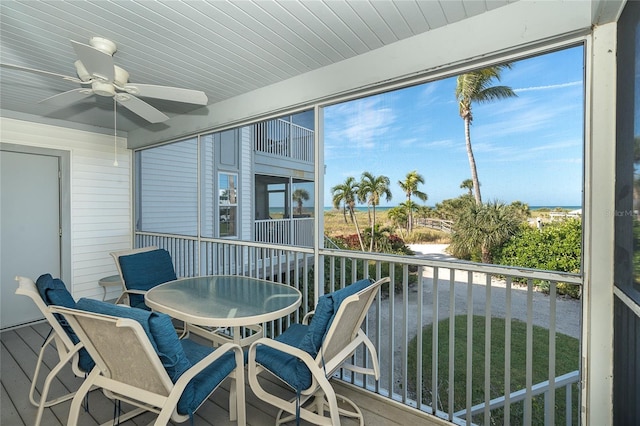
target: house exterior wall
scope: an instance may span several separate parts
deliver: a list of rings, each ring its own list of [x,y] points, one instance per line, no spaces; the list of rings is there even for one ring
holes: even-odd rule
[[[117,273],[113,260],[109,254],[111,251],[131,248],[132,240],[131,217],[131,152],[125,148],[126,141],[122,138],[117,138],[118,150],[118,166],[114,167],[114,140],[113,136],[0,117],[0,137],[3,143],[31,146],[69,151],[71,160],[70,194],[71,200],[71,265],[63,265],[70,268],[72,281],[68,284],[75,299],[82,297],[102,298],[104,290],[97,284],[100,278]],[[107,297],[116,297],[116,291],[114,287]]]

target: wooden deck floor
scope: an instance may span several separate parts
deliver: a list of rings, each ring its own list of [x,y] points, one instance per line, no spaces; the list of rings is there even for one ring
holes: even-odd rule
[[[1,404],[0,424],[9,426],[34,425],[37,409],[29,401],[28,396],[30,384],[40,348],[48,334],[50,329],[47,323],[37,323],[0,333],[1,348],[0,361]],[[336,384],[340,392],[356,401],[363,412],[366,426],[419,424],[423,425],[431,423],[422,415],[408,413],[392,404],[386,404],[376,397]],[[237,424],[229,421],[228,410],[228,384],[226,381],[196,413],[193,425],[213,425],[220,426]],[[114,403],[97,390],[90,393],[89,402],[89,410],[81,413],[79,425],[98,425],[113,420]],[[275,425],[276,409],[258,399],[246,385],[247,409],[247,423],[251,426]],[[70,366],[66,366],[52,385],[50,396],[59,396],[76,390],[82,381],[72,373]],[[66,425],[71,401],[67,401],[45,410],[42,422],[43,426]],[[46,352],[41,377],[45,377],[58,360],[54,349],[50,348]],[[153,413],[145,413],[121,425],[146,425],[153,421],[155,416]],[[274,382],[272,386],[284,395],[292,394],[287,390]],[[358,424],[350,419],[343,419],[343,425],[348,426]]]

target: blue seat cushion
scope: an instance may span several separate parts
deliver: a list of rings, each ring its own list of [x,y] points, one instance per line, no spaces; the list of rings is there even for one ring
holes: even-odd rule
[[[113,316],[133,319],[140,323],[150,340],[171,380],[174,384],[184,372],[215,350],[214,348],[200,345],[188,339],[180,340],[168,315],[136,308],[116,305],[92,299],[80,299],[77,304],[77,309]],[[193,378],[185,388],[178,402],[178,412],[185,415],[192,414],[201,404],[236,366],[235,359],[232,353],[228,353],[198,374]]]
[[[190,390],[185,389],[178,403],[177,408],[178,413],[184,415],[192,414],[202,403],[236,367],[235,357],[233,352],[228,352],[196,375],[191,381],[189,385]],[[185,354],[190,363],[194,365],[216,350],[215,348],[201,345],[189,339],[180,340]],[[238,386],[244,386],[241,382]]]
[[[325,336],[332,323],[336,313],[342,302],[348,297],[359,292],[373,283],[370,279],[363,279],[332,293],[327,294],[320,297],[311,321],[309,325],[293,324],[282,334],[274,339],[306,352],[314,358],[317,356]],[[307,366],[296,357],[265,346],[259,346],[256,351],[256,361],[280,378],[296,390],[300,391],[310,387],[312,380],[311,373]]]
[[[160,284],[177,279],[170,253],[166,250],[160,249],[121,256],[118,258],[122,272],[125,285],[128,289],[147,291],[152,288]],[[129,294],[131,306],[143,309],[150,310],[144,303],[144,295]]]
[[[260,364],[265,368],[281,379],[295,390],[300,391],[308,388],[312,382],[312,378],[311,373],[304,363],[294,356],[289,354],[267,346],[261,345],[256,348],[256,362]],[[286,331],[274,339],[275,340],[300,349],[300,345],[303,339],[308,332],[310,326],[299,324],[292,324]]]
[[[42,299],[47,306],[52,305],[61,306],[69,308],[76,308],[76,303],[66,287],[63,281],[57,278],[55,279],[48,273],[40,276],[36,281],[36,287]],[[91,371],[95,365],[93,360],[88,353],[85,348],[81,348],[78,354],[79,356],[78,365],[81,370],[85,372]],[[64,317],[58,314],[53,315],[74,344],[80,343],[78,337]]]

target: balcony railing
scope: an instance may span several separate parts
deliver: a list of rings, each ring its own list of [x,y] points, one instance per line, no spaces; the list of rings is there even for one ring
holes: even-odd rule
[[[389,275],[392,284],[381,292],[368,314],[364,329],[377,347],[382,376],[378,382],[358,374],[339,372],[339,378],[365,390],[457,424],[493,424],[503,418],[512,423],[530,425],[544,419],[544,424],[576,424],[579,418],[578,399],[580,376],[578,371],[558,371],[555,360],[559,357],[574,357],[578,366],[579,352],[568,353],[555,345],[562,333],[579,339],[580,319],[580,301],[558,296],[558,286],[580,286],[582,281],[579,275],[452,261],[433,260],[417,257],[323,249],[316,253],[310,248],[214,239],[194,239],[155,234],[137,234],[136,246],[155,245],[168,249],[172,254],[179,275],[216,274],[239,274],[282,282],[300,289],[303,294],[303,305],[295,315],[264,325],[271,336],[276,336],[292,322],[297,321],[314,306],[314,293],[333,291],[363,277],[378,278]],[[363,366],[371,365],[363,350],[354,354],[354,363]],[[481,337],[482,354],[474,353],[476,335]],[[537,337],[534,345],[534,330],[544,329],[544,343]],[[534,351],[545,359],[544,365],[534,365]],[[540,282],[548,285],[548,293],[543,294],[535,289]],[[518,373],[524,376],[524,385],[518,387],[514,378]],[[313,286],[316,274],[323,284],[318,290]],[[544,371],[543,380],[535,379],[534,370]],[[455,365],[458,358],[465,360],[463,369]],[[432,324],[448,325],[446,333]],[[315,274],[315,258],[323,265]],[[433,348],[428,354],[422,349],[428,344]],[[494,324],[500,324],[501,333],[495,332]],[[473,363],[474,356],[482,358],[480,363]],[[425,327],[432,330],[430,334],[422,333]],[[518,339],[524,346],[515,345]],[[463,386],[449,384],[462,382]]]
[[[314,131],[289,122],[281,119],[275,119],[255,124],[255,150],[258,152],[297,160],[309,163],[313,163],[314,155]]]
[[[267,243],[298,246],[313,247],[313,234],[314,218],[293,218],[291,219],[278,219],[256,220],[254,223],[254,241]]]

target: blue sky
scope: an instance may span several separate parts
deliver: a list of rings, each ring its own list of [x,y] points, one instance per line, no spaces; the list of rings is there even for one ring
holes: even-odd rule
[[[500,84],[513,88],[519,97],[473,105],[473,122],[471,126],[471,140],[477,165],[483,201],[499,200],[508,203],[518,200],[533,206],[579,206],[582,202],[584,88],[583,47],[568,49],[514,62],[511,69],[504,70]],[[331,206],[331,187],[344,182],[349,175],[359,180],[364,171],[389,177],[393,200],[380,204],[394,206],[406,200],[397,182],[404,179],[408,172],[415,170],[424,177],[426,183],[419,188],[428,194],[426,205],[432,206],[445,199],[457,197],[465,192],[459,187],[462,181],[471,177],[465,145],[463,120],[459,116],[455,92],[456,78],[445,79],[332,106],[325,108],[325,182],[324,205]]]

